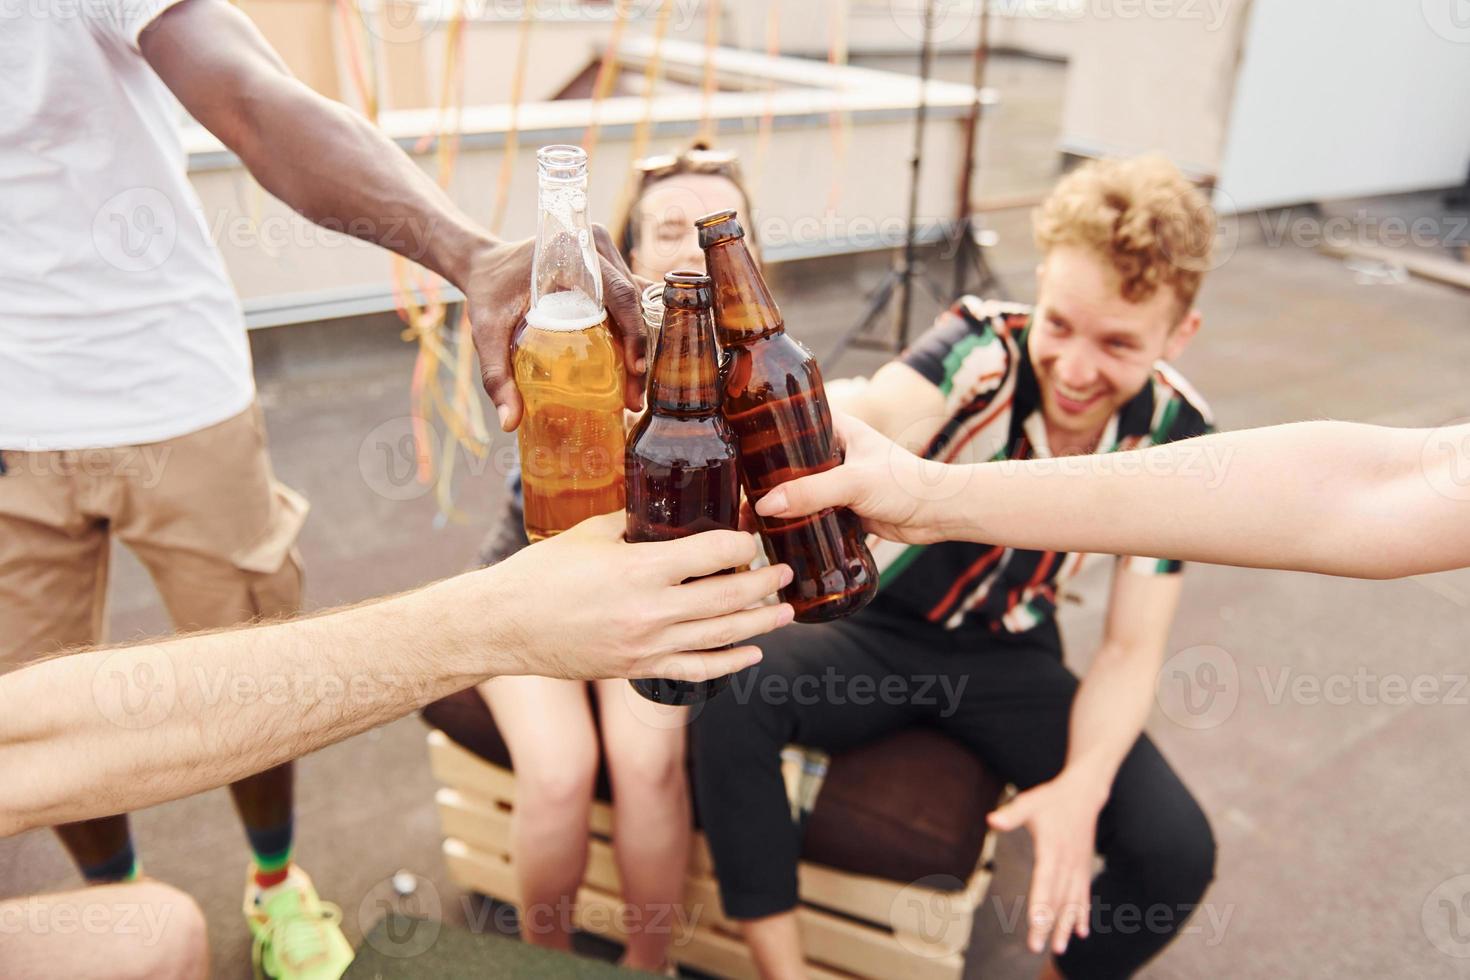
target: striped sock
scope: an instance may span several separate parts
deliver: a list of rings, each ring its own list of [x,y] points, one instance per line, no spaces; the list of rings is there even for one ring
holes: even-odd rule
[[[271,887],[285,880],[290,869],[293,846],[293,822],[289,820],[282,825],[264,830],[247,827],[246,831],[254,861],[254,881],[262,889]]]
[[[124,847],[103,862],[81,868],[82,875],[88,884],[104,884],[133,882],[140,879],[142,868],[129,838]]]

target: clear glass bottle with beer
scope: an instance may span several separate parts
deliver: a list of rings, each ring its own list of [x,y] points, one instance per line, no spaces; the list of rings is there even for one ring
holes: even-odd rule
[[[624,499],[624,368],[618,343],[609,328],[603,302],[600,266],[587,216],[587,156],[580,146],[544,146],[538,153],[539,213],[533,260],[530,309],[513,342],[512,362],[515,380],[525,406],[518,434],[524,493],[526,535],[533,543],[567,529],[589,517],[623,508]]]
[[[658,332],[647,394],[648,409],[631,430],[626,451],[627,541],[667,540],[709,530],[738,528],[740,495],[735,436],[721,413],[717,352],[712,317],[712,290],[710,278],[698,272],[675,271],[664,276],[662,325]],[[724,690],[730,679],[723,677],[705,682],[671,678],[630,681],[634,688],[647,699],[665,704],[686,705],[704,701]]]
[[[722,411],[738,439],[741,480],[752,505],[778,484],[838,465],[840,461],[820,371],[811,352],[787,335],[781,314],[747,246],[734,210],[706,215],[695,222],[714,289],[714,314],[718,341],[726,356],[722,366]],[[877,592],[878,575],[858,518],[848,509],[830,509],[796,520],[757,518],[770,563],[786,563],[793,569],[793,582],[780,592],[781,599],[792,604],[797,622],[826,622],[852,614],[867,604]]]

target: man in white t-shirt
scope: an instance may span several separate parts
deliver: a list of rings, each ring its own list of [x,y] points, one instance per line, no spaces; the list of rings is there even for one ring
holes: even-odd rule
[[[188,180],[178,132],[179,103],[237,154],[261,185],[303,215],[398,251],[442,276],[464,293],[485,383],[507,431],[517,425],[522,407],[508,368],[509,337],[527,306],[531,243],[502,244],[472,223],[412,161],[365,120],[295,81],[252,24],[225,0],[0,0],[0,345],[0,670],[102,638],[110,538],[125,542],[149,570],[178,629],[200,629],[295,613],[301,604],[302,576],[294,545],[307,504],[272,476],[239,305]],[[253,853],[244,912],[272,976],[314,978],[340,976],[351,951],[305,875],[292,864],[292,774],[289,762],[231,787]],[[89,882],[128,880],[139,874],[125,815],[57,828]],[[607,306],[624,343],[630,408],[639,405],[641,325],[635,285],[606,238],[600,241]]]

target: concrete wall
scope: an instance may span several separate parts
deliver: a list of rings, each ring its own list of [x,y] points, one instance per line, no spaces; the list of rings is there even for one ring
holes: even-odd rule
[[[1303,201],[1362,196],[1449,186],[1463,181],[1470,159],[1470,5],[1458,0],[1382,3],[1377,0],[1256,0],[1236,89],[1227,149],[1221,167],[1221,206],[1251,209]]]

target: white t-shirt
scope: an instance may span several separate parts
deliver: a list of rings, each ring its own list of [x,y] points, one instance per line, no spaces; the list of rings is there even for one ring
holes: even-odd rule
[[[201,205],[186,176],[186,159],[175,125],[183,111],[140,54],[137,35],[176,0],[0,0],[0,449],[36,450],[110,447],[159,441],[196,431],[245,411],[255,394],[242,313],[220,256],[207,234]]]

